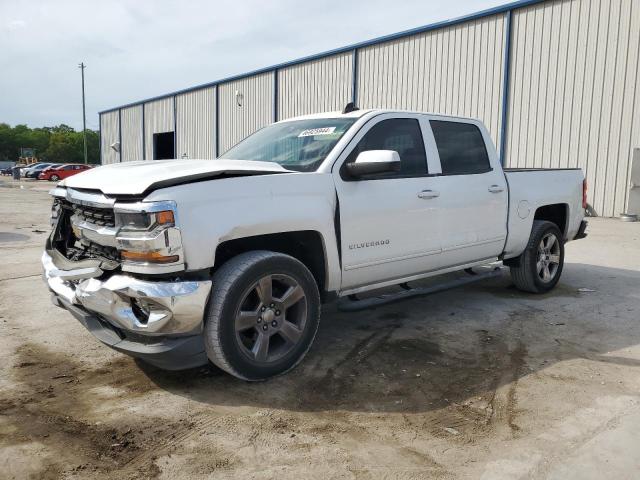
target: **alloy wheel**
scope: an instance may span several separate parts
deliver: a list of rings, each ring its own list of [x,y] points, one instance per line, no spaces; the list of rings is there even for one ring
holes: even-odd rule
[[[538,246],[538,256],[536,264],[536,271],[541,281],[547,283],[553,280],[559,268],[560,262],[560,244],[558,239],[554,233],[547,233],[541,240]]]
[[[269,363],[279,360],[297,346],[302,339],[307,317],[307,300],[304,290],[295,279],[287,275],[279,274],[270,274],[262,277],[244,293],[235,317],[235,327],[236,337],[244,354],[253,360],[262,363]]]

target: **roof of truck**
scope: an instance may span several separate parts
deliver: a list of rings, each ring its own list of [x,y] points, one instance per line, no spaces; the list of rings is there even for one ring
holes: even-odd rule
[[[370,112],[375,111],[372,109],[364,109],[362,110],[358,110],[352,111],[346,114],[341,111],[333,111],[325,112],[303,115],[286,119],[280,121],[283,122],[297,120],[307,119],[324,118],[338,118],[342,117],[349,118],[359,118]]]
[[[453,119],[457,119],[465,121],[477,120],[471,117],[464,117],[453,115],[442,114],[444,113],[422,111],[395,109],[364,109],[360,110],[356,110],[345,114],[340,111],[333,111],[311,114],[303,115],[282,120],[278,123],[305,119],[338,118],[344,117],[347,118],[359,118],[369,113],[397,113],[429,115],[440,117],[445,117]]]

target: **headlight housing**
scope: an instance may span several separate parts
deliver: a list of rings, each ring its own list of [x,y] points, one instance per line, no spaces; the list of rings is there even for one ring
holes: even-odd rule
[[[184,258],[181,235],[177,222],[177,210],[175,202],[164,201],[162,202],[140,202],[133,204],[122,204],[116,203],[114,207],[115,223],[118,232],[116,236],[116,247],[120,252],[123,270],[141,273],[165,273],[179,271],[184,269]]]
[[[116,226],[120,227],[120,231],[132,232],[136,232],[140,231],[145,232],[158,228],[166,228],[175,226],[175,216],[173,210],[165,210],[156,212],[139,212],[117,211],[115,213]]]
[[[62,211],[62,199],[66,198],[66,190],[59,187],[56,187],[49,192],[53,197],[53,201],[51,209],[50,220],[50,224],[53,228],[56,225]]]

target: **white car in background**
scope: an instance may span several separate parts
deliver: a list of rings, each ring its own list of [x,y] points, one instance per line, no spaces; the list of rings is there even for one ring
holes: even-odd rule
[[[39,163],[23,170],[22,175],[26,178],[33,178],[37,179],[39,174],[45,170],[45,169],[50,168],[61,165],[56,163]]]

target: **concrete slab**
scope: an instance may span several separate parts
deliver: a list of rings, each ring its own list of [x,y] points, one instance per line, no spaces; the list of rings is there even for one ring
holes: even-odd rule
[[[7,187],[3,179],[0,184],[0,472],[9,478],[294,478],[424,478],[547,479],[637,478],[640,437],[640,225],[602,219],[591,219],[588,239],[567,245],[567,262],[560,284],[553,292],[537,297],[514,290],[507,274],[484,283],[348,315],[326,305],[317,340],[306,360],[289,375],[259,384],[247,384],[209,367],[175,374],[159,371],[112,351],[97,342],[71,315],[51,305],[40,275],[39,258],[48,228],[50,183]]]

